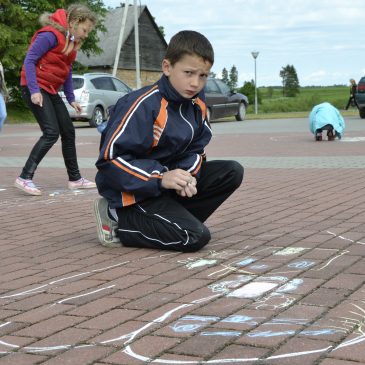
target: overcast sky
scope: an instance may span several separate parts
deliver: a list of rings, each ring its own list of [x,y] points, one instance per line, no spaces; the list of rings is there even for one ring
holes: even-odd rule
[[[281,85],[281,79],[279,75],[280,69],[288,64],[295,66],[301,86],[316,85],[324,86],[336,84],[348,84],[349,77],[358,80],[365,75],[365,0],[189,0],[185,1],[163,0],[140,0],[137,4],[146,5],[159,26],[163,26],[167,43],[176,32],[186,29],[196,30],[204,34],[211,42],[215,51],[215,62],[212,71],[219,75],[224,67],[229,71],[233,64],[237,67],[239,76],[239,86],[254,78],[254,60],[250,52],[258,50],[257,67],[257,86]],[[120,4],[120,0],[104,0],[104,4],[114,8]],[[128,3],[133,4],[133,0]]]

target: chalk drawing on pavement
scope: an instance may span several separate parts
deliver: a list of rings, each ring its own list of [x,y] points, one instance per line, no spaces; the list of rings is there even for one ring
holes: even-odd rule
[[[223,318],[216,316],[194,316],[185,314],[187,309],[191,310],[221,297],[240,299],[241,298],[252,300],[252,305],[262,309],[273,309],[284,308],[295,299],[288,294],[296,291],[305,280],[297,277],[291,279],[283,275],[273,274],[260,276],[251,272],[241,274],[240,264],[248,257],[243,257],[231,263],[238,274],[234,280],[227,280],[211,284],[212,295],[194,300],[188,303],[179,304],[149,322],[145,322],[136,330],[97,342],[82,344],[63,344],[57,343],[47,346],[21,346],[4,339],[0,339],[0,354],[17,353],[45,353],[52,351],[92,347],[109,344],[119,344],[121,351],[135,359],[158,364],[215,364],[220,362],[236,364],[255,361],[277,360],[286,358],[304,356],[315,353],[330,353],[342,348],[362,344],[365,340],[364,324],[365,320],[365,301],[351,303],[352,309],[348,311],[346,316],[340,318],[341,323],[335,323],[330,319],[324,319],[320,324],[312,323],[309,319],[285,318],[278,318],[270,319],[265,317],[245,315],[245,307],[240,313]],[[200,336],[210,336],[233,337],[244,336],[262,338],[278,336],[292,336],[302,329],[293,328],[301,325],[305,328],[299,333],[304,336],[319,337],[323,335],[330,336],[340,333],[353,334],[340,343],[322,347],[320,345],[305,351],[292,352],[260,358],[239,358],[235,357],[216,360],[199,361],[174,359],[172,354],[155,358],[136,352],[133,347],[133,342],[145,332],[150,332],[153,327],[160,327],[165,323],[174,331],[189,335],[194,331]],[[26,288],[18,292],[11,292],[0,297],[3,300],[15,300],[24,296],[46,291],[52,286],[61,284],[66,285],[72,281],[78,280],[94,273],[104,271],[124,265],[132,261],[124,261],[112,265],[57,279],[36,287]],[[115,285],[111,285],[59,300],[53,305],[66,304],[74,299],[113,289]],[[219,323],[234,323],[238,325],[252,326],[252,330],[248,331],[241,329],[211,328],[210,326]],[[314,269],[309,260],[297,260],[292,261],[297,269]],[[346,253],[337,251],[337,255],[326,262],[327,268],[335,260]],[[0,328],[9,326],[13,323],[8,321],[0,324]],[[189,263],[199,263],[199,260],[193,260]],[[137,260],[151,259],[147,257]],[[44,306],[38,310],[46,310]],[[176,318],[175,322],[171,322],[172,318]]]

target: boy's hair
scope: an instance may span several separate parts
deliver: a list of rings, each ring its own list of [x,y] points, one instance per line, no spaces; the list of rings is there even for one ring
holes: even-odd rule
[[[204,61],[208,61],[212,66],[214,62],[214,53],[212,45],[206,37],[200,33],[195,31],[185,30],[179,32],[172,37],[170,41],[165,55],[165,59],[169,60],[172,66],[173,65],[180,60],[181,60],[183,56],[188,55],[195,55],[201,57]]]

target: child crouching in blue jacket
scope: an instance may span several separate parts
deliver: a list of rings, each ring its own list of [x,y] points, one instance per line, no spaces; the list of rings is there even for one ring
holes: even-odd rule
[[[327,102],[324,102],[313,107],[313,108],[309,116],[309,126],[311,131],[314,135],[316,141],[322,141],[322,133],[325,129],[327,132],[327,137],[329,141],[334,141],[337,136],[340,140],[341,139],[345,129],[345,122],[342,116],[338,110],[334,106]]]
[[[214,53],[210,42],[200,33],[193,31],[181,31],[172,38],[162,64],[163,75],[156,84],[131,92],[120,99],[112,110],[107,127],[102,134],[99,159],[96,163],[97,168],[96,183],[101,197],[95,201],[94,208],[97,224],[98,237],[101,244],[109,247],[122,246],[173,250],[186,252],[199,250],[207,244],[211,237],[209,230],[203,223],[241,184],[243,177],[243,168],[237,161],[206,161],[204,149],[213,135],[208,120],[203,89],[214,61]]]

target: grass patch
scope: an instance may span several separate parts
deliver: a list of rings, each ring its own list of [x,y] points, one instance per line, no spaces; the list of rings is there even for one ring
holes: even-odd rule
[[[29,109],[19,108],[16,104],[10,103],[8,104],[7,105],[7,116],[6,123],[10,124],[31,123],[35,123],[36,121],[32,113]]]
[[[273,88],[262,87],[258,89],[260,93],[262,102],[258,107],[261,113],[310,112],[314,106],[327,101],[340,110],[344,108],[349,97],[349,87],[343,86],[330,86],[328,87],[304,87],[300,88],[300,92],[294,97],[285,97],[283,96],[281,87]],[[253,111],[254,105],[251,105],[248,110],[249,113]]]

